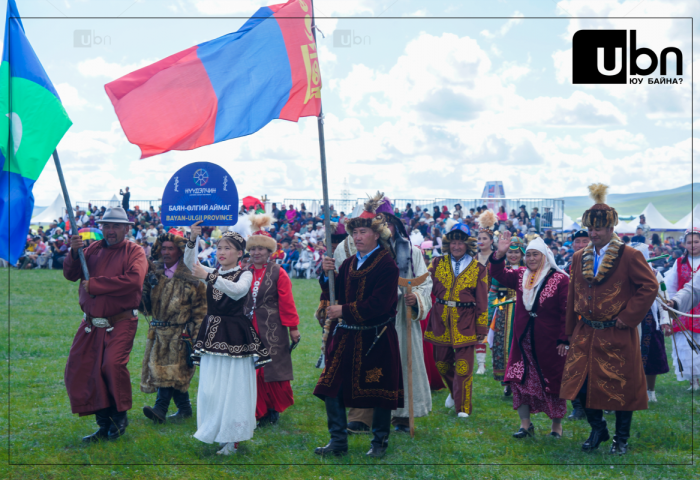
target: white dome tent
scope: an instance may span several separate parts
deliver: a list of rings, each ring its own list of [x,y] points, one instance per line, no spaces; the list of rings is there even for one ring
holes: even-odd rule
[[[697,204],[693,210],[675,224],[674,225],[676,230],[686,230],[690,229],[694,227],[700,228],[700,204]]]
[[[636,232],[636,226],[638,222],[634,221],[628,223],[623,221],[619,221],[618,225],[614,229],[618,235],[630,235],[628,234],[634,235]]]
[[[67,217],[64,197],[59,193],[55,200],[44,210],[31,219],[31,224],[39,226],[48,225],[52,222],[60,217]],[[67,221],[67,218],[63,219]]]
[[[644,215],[647,223],[651,229],[651,231],[660,231],[679,230],[679,228],[664,217],[656,208],[652,203],[649,203],[642,213],[640,215]],[[639,223],[639,215],[629,222],[630,225],[635,229]]]

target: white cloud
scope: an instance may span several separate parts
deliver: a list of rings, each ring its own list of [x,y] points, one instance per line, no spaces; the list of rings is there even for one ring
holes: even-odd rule
[[[492,39],[500,36],[501,37],[505,36],[512,27],[521,23],[524,16],[521,12],[515,11],[512,16],[512,18],[507,21],[496,31],[492,33],[488,30],[483,30],[479,33],[483,36],[487,38]]]
[[[635,151],[647,146],[648,144],[645,138],[641,133],[633,134],[625,130],[606,130],[600,129],[592,133],[583,135],[583,139],[587,142],[591,144],[602,146],[616,150],[623,151]]]
[[[84,77],[106,77],[112,80],[119,78],[125,75],[157,61],[158,60],[146,59],[134,64],[123,64],[108,62],[100,56],[95,58],[83,61],[78,64],[78,70]]]
[[[427,10],[425,9],[420,9],[412,13],[407,14],[403,14],[403,16],[408,17],[423,17],[427,16]]]
[[[67,83],[60,83],[55,86],[64,107],[69,109],[73,108],[81,110],[85,107],[91,107],[99,110],[103,109],[101,105],[92,105],[84,98],[80,94],[76,88]]]

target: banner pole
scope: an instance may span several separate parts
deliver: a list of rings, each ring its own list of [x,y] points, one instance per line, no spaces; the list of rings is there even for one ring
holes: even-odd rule
[[[52,155],[54,160],[57,172],[61,186],[70,222],[72,235],[78,235],[78,230],[72,207],[63,174],[57,150],[54,150]],[[79,248],[78,253],[85,281],[90,279],[89,274],[84,255],[83,248]]]
[[[319,115],[317,118],[319,139],[321,170],[322,183],[324,220],[326,251],[326,257],[333,258],[332,252],[330,218],[331,214],[329,204],[326,158],[325,149],[324,120],[323,122],[323,109],[321,104]],[[330,305],[335,305],[335,275],[328,275],[329,285],[329,297]],[[314,38],[316,42],[315,13],[313,3],[311,0],[312,18],[311,27]],[[318,47],[315,49],[318,51]]]

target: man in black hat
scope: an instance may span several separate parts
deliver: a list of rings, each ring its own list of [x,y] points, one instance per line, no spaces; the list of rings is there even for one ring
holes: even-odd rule
[[[94,414],[99,428],[96,432],[83,438],[84,442],[116,439],[123,435],[128,424],[127,412],[132,406],[132,396],[130,376],[127,366],[138,324],[138,309],[142,295],[142,289],[148,265],[143,248],[125,239],[130,224],[123,207],[112,207],[98,223],[102,224],[104,239],[93,243],[85,249],[84,254],[90,278],[85,279],[77,251],[84,246],[79,234],[71,237],[71,249],[63,264],[64,277],[71,282],[80,281],[79,302],[84,314],[70,350],[64,376],[64,380],[73,412],[81,416]]]
[[[455,219],[460,220],[464,219],[465,215],[461,205],[460,203],[454,205],[454,210],[453,214]]]

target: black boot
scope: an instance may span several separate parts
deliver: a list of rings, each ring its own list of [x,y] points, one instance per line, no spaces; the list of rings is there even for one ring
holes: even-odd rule
[[[631,411],[615,411],[616,419],[616,430],[610,452],[612,454],[618,454],[622,455],[627,453],[628,443],[627,444],[629,438],[633,412]]]
[[[178,409],[176,413],[167,417],[171,421],[181,421],[192,417],[192,409],[190,400],[188,392],[182,392],[174,388],[172,398],[177,408]]]
[[[591,427],[591,433],[589,437],[582,446],[582,450],[585,452],[589,452],[597,449],[601,443],[606,441],[610,438],[605,418],[603,416],[603,411],[594,409],[585,408],[584,410],[589,424]]]
[[[175,389],[171,387],[158,388],[156,400],[154,407],[147,406],[143,407],[143,411],[144,415],[155,423],[161,423],[165,422],[168,409],[175,390]]]
[[[325,402],[327,416],[328,428],[331,438],[330,442],[325,447],[317,447],[314,451],[315,454],[323,456],[328,455],[341,456],[347,454],[348,449],[347,432],[347,419],[341,391],[336,398],[326,397]]]
[[[97,411],[95,415],[96,422],[99,427],[97,431],[90,435],[83,437],[82,441],[87,443],[92,442],[96,442],[108,439],[108,433],[110,426],[109,413],[111,409],[108,408]]]
[[[269,421],[270,425],[273,425],[277,423],[279,419],[280,413],[273,409],[269,409],[268,412]]]
[[[371,447],[366,456],[375,457],[383,457],[388,447],[388,441],[391,424],[391,410],[388,409],[375,407],[373,412],[372,431],[374,436],[371,442]]]
[[[573,409],[572,413],[566,418],[569,420],[581,420],[586,418],[586,415],[580,400],[577,398],[571,401]]]
[[[110,411],[110,425],[108,435],[108,440],[115,440],[124,435],[126,428],[128,425],[127,411],[117,412],[113,406]]]

